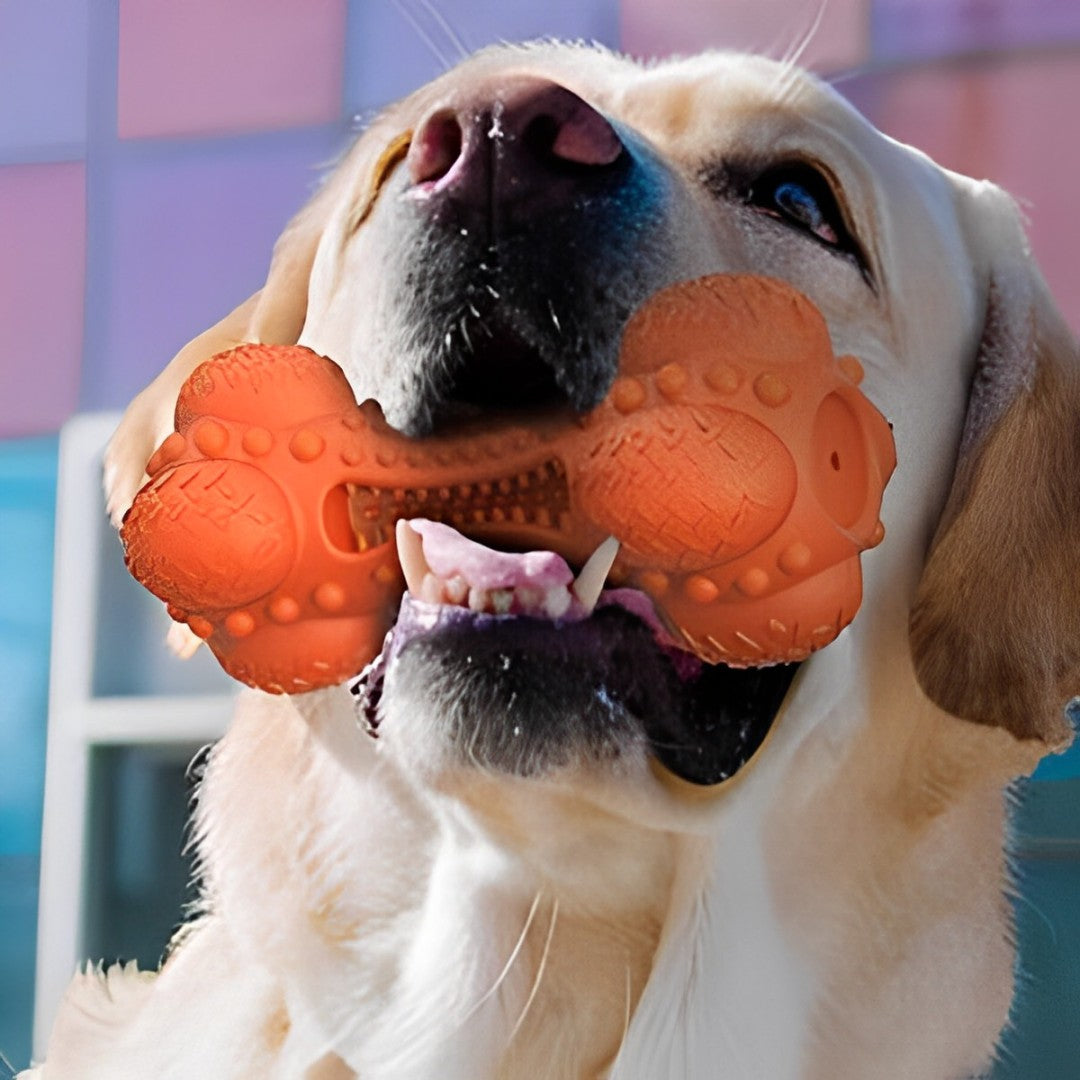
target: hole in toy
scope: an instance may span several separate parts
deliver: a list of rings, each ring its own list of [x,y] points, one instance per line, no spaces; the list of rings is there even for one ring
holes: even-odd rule
[[[835,392],[828,395],[822,402],[814,422],[812,438],[813,455],[811,474],[814,491],[823,506],[839,525],[846,528],[854,525],[863,513],[868,497],[868,468],[862,427],[856,414],[841,394]]]
[[[349,495],[346,485],[339,485],[329,491],[323,505],[323,527],[328,543],[339,551],[350,554],[360,551],[350,518]]]

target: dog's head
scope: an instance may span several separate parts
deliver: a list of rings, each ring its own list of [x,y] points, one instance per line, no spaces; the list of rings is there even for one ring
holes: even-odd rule
[[[998,189],[954,176],[879,134],[832,91],[797,70],[762,59],[719,54],[647,68],[584,46],[491,49],[457,68],[380,115],[281,239],[247,334],[263,341],[300,341],[342,365],[359,398],[376,398],[395,427],[416,437],[516,411],[568,408],[583,414],[603,400],[617,376],[620,334],[634,310],[659,288],[704,274],[736,271],[782,279],[807,297],[824,316],[836,352],[857,355],[866,371],[863,392],[895,426],[899,467],[884,504],[885,542],[868,557],[865,607],[847,637],[806,663],[826,670],[813,693],[834,708],[862,714],[870,691],[855,636],[886,657],[897,682],[954,714],[1050,747],[1067,741],[1063,705],[1080,684],[1080,594],[1068,554],[1071,531],[1080,523],[1078,377],[1075,348],[1031,264],[1015,208]],[[657,759],[683,778],[709,785],[732,776],[760,748],[785,700],[801,692],[792,667],[690,669],[658,644],[647,620],[617,604],[571,624],[470,614],[460,603],[435,619],[406,605],[379,684],[379,732],[388,754],[443,784],[523,776],[601,791],[613,776],[667,791]]]

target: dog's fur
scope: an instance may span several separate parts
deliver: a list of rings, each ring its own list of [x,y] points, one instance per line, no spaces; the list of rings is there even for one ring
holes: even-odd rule
[[[742,774],[715,788],[694,788],[657,768],[640,740],[628,739],[613,761],[573,752],[558,768],[480,769],[452,752],[442,715],[453,710],[454,675],[438,684],[415,658],[387,682],[378,744],[362,734],[344,689],[276,699],[249,692],[208,765],[195,820],[205,900],[158,975],[88,971],[68,991],[41,1077],[457,1078],[580,1077],[764,1080],[941,1080],[978,1075],[991,1063],[1014,991],[1007,843],[1008,784],[1071,738],[1063,707],[1080,686],[1080,590],[1073,551],[1080,524],[1080,368],[1076,347],[1032,263],[1015,204],[995,186],[954,175],[875,131],[834,93],[798,70],[762,59],[720,53],[646,68],[594,48],[545,45],[482,53],[380,115],[278,242],[265,289],[189,345],[129,410],[107,456],[110,509],[119,516],[141,482],[144,462],[167,430],[178,386],[198,361],[241,340],[302,343],[341,362],[360,399],[376,397],[398,427],[422,431],[446,326],[424,326],[423,264],[453,286],[457,267],[403,211],[407,176],[392,148],[432,110],[496,92],[508,75],[535,74],[567,86],[611,120],[645,174],[655,201],[605,270],[603,247],[574,255],[604,276],[606,297],[575,316],[610,334],[630,307],[663,284],[713,271],[749,271],[786,279],[824,312],[836,350],[864,361],[866,395],[894,424],[899,466],[884,498],[885,543],[864,557],[865,603],[851,628],[802,667],[767,743]],[[791,158],[814,161],[841,192],[849,223],[865,253],[865,268],[746,203],[730,175]],[[566,270],[565,253],[537,249],[530,287]]]

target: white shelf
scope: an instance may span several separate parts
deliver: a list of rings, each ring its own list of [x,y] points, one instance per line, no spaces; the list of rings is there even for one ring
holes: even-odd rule
[[[63,428],[60,443],[49,708],[35,996],[34,1055],[42,1057],[59,999],[83,955],[83,916],[93,899],[89,891],[101,885],[98,876],[87,872],[87,821],[97,795],[92,789],[91,758],[96,748],[134,746],[187,754],[193,746],[216,740],[226,729],[237,687],[205,649],[190,661],[178,660],[164,644],[169,623],[162,604],[129,577],[123,563],[121,546],[105,513],[101,485],[101,454],[119,419],[118,413],[77,416]]]

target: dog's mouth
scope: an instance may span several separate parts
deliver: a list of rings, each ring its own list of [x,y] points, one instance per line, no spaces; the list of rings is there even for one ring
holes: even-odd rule
[[[732,777],[760,748],[779,710],[798,664],[743,669],[703,663],[676,643],[658,617],[649,598],[641,590],[605,586],[619,546],[613,538],[602,542],[577,572],[555,551],[506,552],[481,544],[448,525],[423,519],[399,520],[396,527],[399,556],[408,587],[382,652],[351,685],[370,734],[378,736],[387,682],[422,683],[431,708],[441,711],[446,735],[476,765],[520,775],[536,775],[581,759],[611,759],[644,742],[648,751],[672,773],[695,784],[714,785]],[[545,475],[546,487],[558,489],[558,471]],[[540,499],[542,516],[551,511]]]
[[[384,721],[424,687],[416,709],[436,718],[442,739],[482,764],[530,775],[577,758],[619,753],[644,739],[658,759],[687,780],[712,784],[731,776],[762,743],[799,662],[834,640],[861,603],[860,553],[883,539],[879,502],[896,458],[887,423],[857,388],[863,371],[855,357],[835,357],[823,317],[804,297],[781,283],[752,276],[718,275],[670,287],[637,311],[623,337],[618,374],[598,406],[583,413],[567,402],[535,413],[494,412],[415,439],[393,429],[374,400],[357,406],[341,370],[304,348],[245,347],[207,362],[184,386],[177,407],[177,429],[146,466],[153,479],[136,500],[122,530],[131,571],[213,647],[231,674],[275,692],[329,685],[349,676],[374,657],[405,582],[408,587],[392,637],[360,684],[364,707],[377,728],[380,687],[385,683]],[[431,662],[399,679],[422,656]]]

